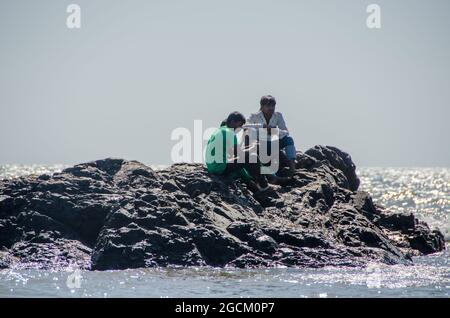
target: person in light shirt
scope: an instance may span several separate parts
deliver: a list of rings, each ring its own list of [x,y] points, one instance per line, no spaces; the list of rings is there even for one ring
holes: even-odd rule
[[[279,133],[279,149],[284,151],[286,155],[288,164],[290,171],[290,176],[293,176],[295,170],[296,150],[293,138],[289,134],[289,132],[282,114],[275,111],[276,99],[270,95],[264,95],[260,101],[260,109],[258,112],[251,114],[247,121],[247,123],[254,126],[254,127],[267,128],[269,134],[275,128],[277,128]],[[268,145],[268,146],[270,150],[270,145]]]

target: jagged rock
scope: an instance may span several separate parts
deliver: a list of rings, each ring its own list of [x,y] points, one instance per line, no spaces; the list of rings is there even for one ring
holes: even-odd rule
[[[359,182],[354,165],[349,155],[334,147],[317,146],[297,156],[297,170],[291,184],[284,187],[274,186],[272,191],[254,195],[240,181],[209,174],[201,164],[177,164],[158,172],[138,162],[119,159],[105,159],[74,166],[54,175],[32,176],[0,181],[0,268],[16,266],[50,268],[74,265],[84,268],[98,270],[177,265],[188,266],[226,266],[249,267],[272,266],[360,266],[374,261],[388,264],[411,263],[411,256],[437,252],[445,248],[443,236],[439,231],[433,230],[410,214],[394,214],[373,203],[369,194],[358,190]]]

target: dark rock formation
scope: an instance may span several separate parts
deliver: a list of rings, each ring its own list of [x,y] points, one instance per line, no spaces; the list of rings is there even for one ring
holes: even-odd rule
[[[411,262],[411,256],[432,253],[444,249],[443,234],[433,230],[410,214],[394,214],[373,203],[369,194],[358,190],[359,182],[354,165],[349,155],[333,147],[317,146],[298,156],[297,171],[291,185],[258,195],[254,195],[239,181],[208,174],[203,166],[195,164],[176,164],[165,170],[156,171],[138,162],[119,159],[107,159],[78,165],[53,175],[32,176],[0,181],[0,268],[13,266],[51,268],[74,264],[84,268],[100,270],[172,265],[195,266],[203,265],[249,267],[286,265],[316,267],[331,265],[346,266],[357,266],[376,261],[391,264]]]

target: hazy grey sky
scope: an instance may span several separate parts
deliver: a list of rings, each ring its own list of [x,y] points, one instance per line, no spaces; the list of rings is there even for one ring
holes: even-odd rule
[[[317,144],[334,145],[350,153],[358,166],[450,166],[450,35],[450,0],[397,0],[393,1],[333,0],[220,0],[159,0],[103,1],[97,0],[43,1],[0,0],[0,163],[77,163],[112,156],[156,164],[170,164],[170,151],[175,142],[170,140],[171,131],[178,126],[193,129],[194,119],[203,119],[205,128],[217,125],[230,111],[239,110],[247,115],[257,110],[260,96],[269,93],[277,97],[278,110],[282,112],[299,149],[304,150]],[[81,5],[82,28],[77,31],[66,28],[66,8],[71,2]],[[366,27],[366,6],[372,3],[381,5],[382,29],[372,30]]]

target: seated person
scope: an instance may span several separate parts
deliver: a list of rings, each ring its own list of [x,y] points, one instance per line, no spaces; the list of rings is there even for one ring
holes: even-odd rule
[[[221,127],[213,133],[208,142],[206,152],[206,164],[209,172],[222,175],[240,176],[245,181],[258,190],[263,191],[268,189],[269,187],[266,177],[261,172],[261,165],[257,157],[256,151],[252,152],[252,148],[244,149],[240,148],[237,141],[237,136],[234,130],[242,127],[245,123],[245,118],[240,112],[233,112],[228,117]]]
[[[274,97],[270,95],[264,95],[260,101],[260,110],[256,113],[251,114],[247,122],[256,128],[267,128],[269,134],[272,128],[278,128],[279,132],[279,149],[285,151],[290,172],[290,176],[293,176],[295,171],[296,149],[294,143],[294,141],[290,135],[283,117],[280,112],[275,112],[276,101]],[[270,150],[271,146],[269,141],[268,149]]]

